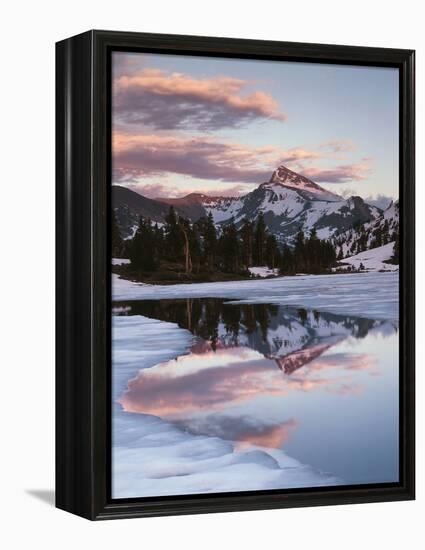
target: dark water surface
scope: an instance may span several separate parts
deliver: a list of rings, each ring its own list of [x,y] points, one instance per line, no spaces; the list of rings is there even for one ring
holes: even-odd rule
[[[160,417],[191,433],[217,437],[233,443],[236,448],[278,448],[305,464],[335,475],[348,484],[396,482],[398,477],[398,327],[394,322],[339,315],[297,308],[267,304],[239,304],[219,299],[199,298],[176,300],[154,300],[114,303],[115,315],[139,315],[175,323],[195,336],[190,353],[141,371],[130,383],[120,402],[126,411],[145,413]]]

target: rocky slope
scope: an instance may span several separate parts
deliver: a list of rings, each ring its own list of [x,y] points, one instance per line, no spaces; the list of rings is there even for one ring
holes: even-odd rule
[[[340,259],[350,257],[368,250],[384,246],[395,241],[399,232],[399,200],[393,202],[377,217],[372,220],[362,224],[358,224],[346,231],[341,233],[334,238],[334,244],[336,245],[337,253]]]

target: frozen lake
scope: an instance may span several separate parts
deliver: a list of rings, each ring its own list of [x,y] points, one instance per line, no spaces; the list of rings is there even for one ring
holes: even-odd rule
[[[299,277],[237,283],[200,284],[154,287],[113,279],[113,458],[112,485],[114,498],[264,489],[393,482],[398,481],[398,274],[384,273],[318,277]],[[315,296],[318,307],[311,307]]]

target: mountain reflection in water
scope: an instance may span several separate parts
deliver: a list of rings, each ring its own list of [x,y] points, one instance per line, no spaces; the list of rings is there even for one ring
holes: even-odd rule
[[[198,337],[191,350],[198,355],[224,348],[247,347],[257,351],[267,358],[274,360],[279,368],[288,375],[316,358],[336,343],[350,336],[358,339],[366,337],[371,330],[376,333],[389,334],[396,332],[397,326],[394,322],[323,313],[313,310],[268,304],[238,304],[215,298],[203,299],[151,300],[117,303],[113,311],[118,315],[140,315],[164,321],[177,323],[180,327],[188,330]]]
[[[356,449],[365,447],[367,425],[373,431],[374,415],[384,414],[376,391],[392,387],[396,372],[391,373],[391,384],[385,381],[379,343],[384,339],[394,345],[397,327],[394,322],[345,316],[271,304],[239,304],[217,299],[199,299],[144,301],[116,303],[115,315],[138,315],[175,323],[191,332],[195,337],[190,353],[141,371],[135,379],[129,381],[127,390],[119,400],[124,410],[158,416],[193,434],[209,435],[233,442],[236,448],[249,447],[283,448],[296,458],[336,474],[350,482],[367,482],[368,468],[372,471],[375,478],[380,475],[386,480],[396,475],[396,460],[393,448],[396,436],[392,431],[383,445],[382,434],[377,434],[383,454],[388,446],[392,449],[388,467],[381,465],[377,475],[369,456],[363,455],[363,463],[351,464]],[[334,454],[333,460],[323,454],[323,448]],[[395,417],[396,403],[390,403],[391,415]],[[378,454],[369,443],[370,453]],[[375,430],[383,432],[382,427],[377,424]],[[366,412],[362,419],[362,406]]]

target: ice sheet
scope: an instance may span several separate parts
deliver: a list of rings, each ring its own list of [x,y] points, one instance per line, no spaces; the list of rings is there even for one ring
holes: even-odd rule
[[[127,386],[128,380],[136,376],[138,371],[188,352],[193,340],[191,333],[174,324],[138,316],[113,316],[113,384],[112,451],[112,498],[125,498],[149,496],[282,488],[322,486],[341,484],[341,480],[329,474],[319,472],[289,457],[282,451],[274,449],[252,448],[248,451],[236,450],[231,443],[216,437],[199,436],[190,434],[155,416],[124,412],[116,401]]]
[[[112,284],[113,300],[129,300],[216,297],[226,298],[242,303],[261,303],[284,304],[336,313],[376,319],[399,320],[399,302],[398,291],[399,277],[398,272],[388,273],[364,273],[325,275],[309,275],[256,280],[209,283],[198,283],[167,285],[149,285],[120,279],[118,275],[114,274]]]

